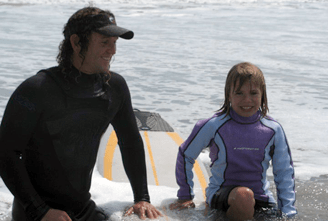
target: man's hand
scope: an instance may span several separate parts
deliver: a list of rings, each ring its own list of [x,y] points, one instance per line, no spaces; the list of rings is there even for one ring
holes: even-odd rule
[[[178,200],[174,203],[170,204],[169,208],[172,210],[176,209],[181,210],[191,208],[195,208],[195,205],[193,201],[191,200]]]
[[[128,209],[124,216],[128,216],[134,213],[138,215],[140,219],[144,220],[147,218],[153,219],[157,219],[159,216],[163,216],[160,211],[159,211],[151,204],[145,201],[140,201],[138,202]]]
[[[65,211],[58,210],[54,209],[50,209],[41,220],[42,221],[72,221],[71,219]]]

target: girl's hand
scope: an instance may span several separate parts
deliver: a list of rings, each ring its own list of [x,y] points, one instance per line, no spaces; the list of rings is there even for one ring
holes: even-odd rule
[[[178,200],[174,203],[170,204],[169,209],[170,207],[170,210],[178,209],[179,210],[187,209],[191,208],[195,208],[195,205],[193,201],[191,200]]]

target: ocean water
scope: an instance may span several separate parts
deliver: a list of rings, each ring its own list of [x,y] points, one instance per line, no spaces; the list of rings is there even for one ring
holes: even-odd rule
[[[111,68],[125,77],[130,88],[134,108],[158,113],[173,126],[182,138],[186,138],[198,120],[210,117],[223,103],[225,78],[230,68],[237,63],[247,61],[254,63],[263,70],[266,80],[270,115],[281,123],[287,136],[291,149],[295,167],[297,202],[299,213],[299,220],[328,220],[328,72],[328,0],[300,0],[296,1],[276,0],[168,0],[164,1],[148,0],[113,0],[109,1],[93,1],[94,6],[109,9],[116,15],[118,24],[134,31],[135,37],[131,41],[119,40],[117,44],[117,53]],[[70,15],[80,8],[88,5],[90,1],[66,0],[0,0],[0,119],[10,95],[21,82],[41,69],[56,65],[56,58],[62,30]]]

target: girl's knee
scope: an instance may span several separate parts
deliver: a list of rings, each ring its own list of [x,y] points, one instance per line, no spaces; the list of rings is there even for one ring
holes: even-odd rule
[[[255,205],[254,192],[250,189],[246,187],[236,187],[236,188],[232,190],[229,196],[228,200],[228,204],[231,206],[237,207],[238,208],[252,211],[253,210]]]
[[[228,202],[230,205],[229,201],[246,202],[254,206],[255,204],[254,194],[252,190],[246,187],[237,187],[233,189],[229,195]]]
[[[228,218],[229,216],[231,220],[243,220],[252,219],[254,214],[254,209],[255,203],[254,194],[252,190],[246,187],[236,187],[230,192],[228,200],[229,208],[227,212]]]

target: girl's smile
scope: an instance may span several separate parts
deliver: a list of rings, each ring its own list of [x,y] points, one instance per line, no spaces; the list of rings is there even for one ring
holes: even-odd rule
[[[239,89],[239,80],[234,88],[232,85],[230,93],[229,98],[229,99],[232,109],[239,115],[245,117],[249,117],[255,114],[259,109],[261,104],[261,100],[262,94],[259,86],[251,81],[246,81]]]

